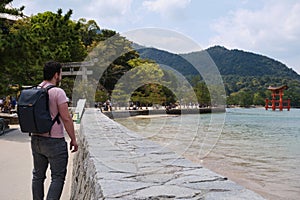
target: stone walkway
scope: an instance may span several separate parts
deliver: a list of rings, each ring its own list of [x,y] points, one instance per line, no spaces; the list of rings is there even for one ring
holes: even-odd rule
[[[263,199],[261,196],[203,167],[177,155],[153,142],[143,139],[142,137],[109,119],[101,113],[93,109],[86,110],[81,123],[81,131],[79,139],[83,148],[81,152],[76,154],[74,162],[74,170],[78,172],[78,178],[74,180],[73,198],[80,199],[104,199],[108,200],[119,199],[179,199],[204,199],[208,200],[213,199],[228,199],[259,200]]]

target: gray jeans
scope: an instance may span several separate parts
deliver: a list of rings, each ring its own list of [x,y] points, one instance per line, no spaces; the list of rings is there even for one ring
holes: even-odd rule
[[[32,190],[33,200],[43,200],[44,196],[44,182],[46,178],[46,171],[50,163],[51,177],[51,183],[47,195],[47,200],[59,200],[62,193],[63,188],[66,174],[67,170],[68,156],[67,144],[64,138],[52,138],[37,136],[32,136],[31,143],[34,167],[33,171],[32,186]]]

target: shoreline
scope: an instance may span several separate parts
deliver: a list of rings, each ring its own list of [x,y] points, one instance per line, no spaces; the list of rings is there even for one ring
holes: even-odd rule
[[[225,171],[224,168],[224,166],[216,166],[211,162],[213,162],[213,158],[205,158],[202,160],[197,159],[193,159],[191,156],[185,155],[184,156],[185,158],[192,161],[193,162],[200,164],[204,167],[216,173],[228,178],[228,179],[233,181],[240,185],[241,185],[250,190],[255,192],[260,195],[264,198],[269,199],[281,199],[281,197],[276,195],[273,195],[262,190],[258,188],[257,187],[256,185],[260,183],[249,182],[249,180],[241,174],[240,175],[236,172],[231,170],[227,167]]]

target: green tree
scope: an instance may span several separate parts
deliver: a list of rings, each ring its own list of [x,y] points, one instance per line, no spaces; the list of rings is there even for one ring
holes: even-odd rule
[[[260,91],[261,92],[258,92],[254,93],[253,98],[253,104],[256,105],[265,105],[265,98],[266,100],[264,93]]]
[[[42,67],[45,61],[50,60],[56,60],[61,62],[80,61],[84,59],[87,54],[86,49],[81,40],[81,36],[79,32],[80,24],[75,22],[70,19],[72,13],[71,9],[63,16],[60,8],[57,13],[50,12],[40,13],[29,18],[20,19],[13,24],[10,28],[9,34],[7,35],[5,44],[1,56],[0,65],[2,68],[4,73],[8,75],[1,81],[6,85],[10,83],[17,83],[21,85],[30,85],[37,84],[42,78]]]
[[[251,92],[246,90],[242,90],[238,92],[239,104],[240,106],[244,107],[248,107],[253,104],[253,96]]]
[[[14,19],[13,18],[22,17],[23,17],[23,15],[22,11],[24,10],[24,6],[23,6],[19,8],[12,8],[9,6],[12,1],[13,0],[1,0],[0,3],[0,56],[0,75],[2,79],[6,79],[6,78],[8,74],[5,72],[4,67],[2,64],[3,62],[5,49],[7,44],[9,44],[7,40],[7,37],[9,33],[9,29],[12,24],[14,23]],[[0,82],[0,94],[7,94],[9,89],[7,82],[1,81]],[[7,18],[11,18],[12,16],[12,20]]]
[[[204,82],[198,82],[194,87],[195,92],[198,100],[198,102],[200,105],[201,106],[206,106],[211,105],[211,103],[210,94],[206,85]]]
[[[99,82],[108,92],[110,95],[115,85],[120,78],[128,71],[133,67],[128,63],[131,59],[138,58],[138,53],[131,48],[131,42],[126,39],[118,34],[116,34],[108,39],[98,42],[93,49],[88,55],[87,60],[92,60],[95,62],[94,66],[89,69],[93,71],[93,78],[98,80],[100,76]],[[105,38],[110,36],[114,32],[107,31],[103,31],[101,37]]]
[[[167,99],[165,92],[162,85],[168,85],[162,81],[164,74],[157,64],[153,63],[148,63],[147,61],[138,59],[133,59],[128,62],[133,68],[125,74],[119,81],[116,85],[112,95],[112,99],[113,99],[121,104],[126,105],[129,101],[138,102],[142,104],[148,105],[157,103],[159,104],[166,103]]]

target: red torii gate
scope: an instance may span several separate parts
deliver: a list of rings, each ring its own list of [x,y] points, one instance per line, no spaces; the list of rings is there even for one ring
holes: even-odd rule
[[[272,108],[273,111],[275,111],[278,107],[281,112],[284,109],[282,108],[287,108],[288,112],[290,109],[290,99],[284,100],[283,99],[283,91],[286,89],[288,89],[288,86],[286,85],[282,85],[284,86],[275,87],[269,86],[268,89],[272,91],[272,97],[271,101],[272,105],[270,107],[269,103],[269,99],[266,99],[265,109],[268,110],[268,108]],[[279,99],[276,98],[279,96]],[[285,103],[286,105],[283,104]]]

